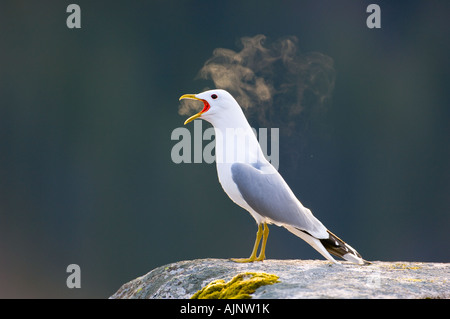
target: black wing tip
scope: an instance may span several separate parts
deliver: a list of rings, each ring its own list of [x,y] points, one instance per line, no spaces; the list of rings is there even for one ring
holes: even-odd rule
[[[330,253],[338,257],[360,264],[364,265],[368,265],[372,264],[371,262],[364,260],[360,254],[353,248],[337,236],[328,230],[327,231],[330,236],[326,239],[319,239],[322,244],[326,249]],[[352,255],[350,258],[348,254]]]

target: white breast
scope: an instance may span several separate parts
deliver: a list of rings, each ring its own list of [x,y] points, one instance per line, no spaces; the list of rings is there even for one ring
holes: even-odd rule
[[[215,127],[216,137],[216,163],[218,178],[221,185],[224,190],[233,202],[245,209],[249,212],[258,223],[264,222],[264,218],[252,209],[246,202],[241,195],[237,186],[232,178],[231,165],[238,162],[251,164],[255,163],[263,157],[263,154],[255,135],[249,126],[244,129],[240,128],[236,130],[228,128],[223,130],[221,130]]]

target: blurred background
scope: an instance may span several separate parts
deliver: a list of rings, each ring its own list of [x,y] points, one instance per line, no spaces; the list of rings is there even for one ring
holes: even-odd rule
[[[336,74],[335,85],[327,111],[313,119],[301,137],[280,133],[280,172],[300,199],[327,227],[354,247],[368,260],[450,262],[448,231],[450,220],[450,61],[450,3],[446,1],[323,1],[83,1],[1,1],[0,6],[0,298],[107,298],[126,282],[168,263],[189,259],[246,257],[250,254],[257,228],[250,215],[230,201],[219,185],[214,164],[174,164],[171,159],[171,149],[178,141],[171,140],[172,130],[182,126],[186,116],[178,115],[181,94],[199,92],[213,83],[197,79],[197,74],[216,47],[239,51],[241,37],[263,34],[269,39],[295,35],[301,52],[320,52],[332,58]],[[272,226],[265,256],[270,259],[323,259],[314,249],[282,228]],[[68,29],[66,7],[73,2],[81,7],[81,29]],[[381,29],[368,29],[366,7],[373,2],[381,7]],[[66,266],[75,263],[81,267],[81,289],[68,289]]]

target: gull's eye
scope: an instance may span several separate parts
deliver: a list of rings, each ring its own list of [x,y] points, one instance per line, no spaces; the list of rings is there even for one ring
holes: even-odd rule
[[[212,99],[216,99],[219,97],[215,94],[212,94],[211,97]]]

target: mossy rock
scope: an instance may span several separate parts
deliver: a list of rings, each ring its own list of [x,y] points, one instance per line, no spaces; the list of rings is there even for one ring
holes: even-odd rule
[[[213,281],[197,292],[190,299],[250,299],[252,294],[260,287],[266,285],[271,285],[278,282],[279,277],[273,274],[253,272],[247,272],[236,275],[227,284],[223,279]]]
[[[211,298],[249,298],[256,299],[339,298],[377,299],[384,298],[450,298],[450,263],[434,263],[398,261],[392,262],[375,261],[370,265],[364,266],[343,262],[339,266],[323,260],[267,260],[245,264],[223,259],[198,259],[177,262],[159,267],[123,285],[111,298],[168,299]]]

